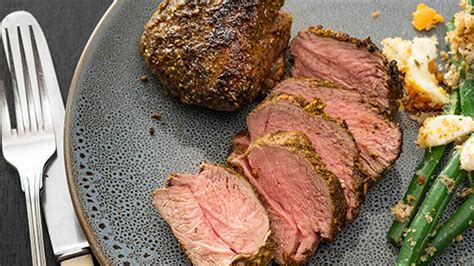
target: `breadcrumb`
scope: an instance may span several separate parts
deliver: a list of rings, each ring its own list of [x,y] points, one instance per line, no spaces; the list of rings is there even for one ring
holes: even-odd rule
[[[472,53],[474,46],[474,18],[468,10],[473,8],[467,8],[461,12],[456,13],[454,19],[455,29],[447,33],[447,39],[454,54],[455,53],[460,53],[464,58],[465,56],[468,64],[472,63]]]
[[[425,251],[429,256],[433,256],[437,250],[434,246],[431,245],[433,244],[428,244],[426,248],[425,247]]]
[[[428,224],[431,224],[433,221],[433,217],[428,213],[429,214],[425,214],[424,217]]]
[[[449,58],[449,56],[447,52],[443,51],[441,51],[440,54],[442,60],[447,61]]]
[[[474,194],[474,188],[464,188],[459,194],[460,197],[462,198],[466,198],[470,196],[472,194]]]
[[[448,193],[452,193],[454,189],[455,185],[455,181],[449,177],[447,176],[440,176],[440,181],[444,186],[445,184],[446,190],[447,188]]]
[[[450,65],[447,72],[444,75],[444,83],[449,86],[451,87],[455,87],[458,84],[459,80],[459,74],[457,66],[453,65]]]
[[[371,14],[372,18],[376,18],[380,16],[380,11],[375,11]]]
[[[397,221],[404,222],[409,218],[414,207],[404,203],[402,202],[404,201],[399,201],[392,209],[391,207],[391,211]]]

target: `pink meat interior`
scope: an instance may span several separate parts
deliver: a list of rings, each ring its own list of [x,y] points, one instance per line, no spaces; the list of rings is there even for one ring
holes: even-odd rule
[[[170,225],[174,233],[186,251],[194,265],[206,265],[213,264],[228,265],[237,254],[253,254],[264,244],[269,230],[269,219],[264,209],[253,192],[251,186],[243,179],[232,174],[220,167],[206,165],[201,173],[195,176],[189,175],[178,175],[171,180],[169,187],[156,190],[154,194],[154,205],[162,216]]]
[[[318,177],[310,163],[296,154],[282,147],[268,145],[252,149],[247,158],[241,158],[239,162],[250,181],[264,198],[266,207],[269,212],[274,240],[277,246],[276,257],[277,261],[284,261],[284,258],[289,257],[296,261],[304,260],[319,243],[319,234],[330,234],[332,223],[331,206],[329,206],[329,191],[326,182]]]
[[[389,77],[384,66],[381,58],[371,53],[365,49],[358,48],[356,45],[328,38],[318,36],[308,31],[302,31],[293,39],[290,49],[295,61],[292,70],[292,76],[299,77],[313,78],[333,81],[343,85],[350,89],[377,100],[382,107],[389,108],[389,101],[388,97],[389,93],[388,81]]]
[[[345,121],[354,137],[362,159],[362,165],[368,175],[374,177],[379,176],[397,157],[400,150],[400,144],[402,139],[402,135],[398,126],[381,115],[373,108],[361,102],[361,99],[358,93],[335,88],[329,88],[309,85],[306,81],[298,80],[287,80],[276,87],[271,93],[286,93],[292,95],[304,97],[308,101],[318,97],[326,104],[324,111],[332,117]]]
[[[299,130],[308,137],[316,151],[328,169],[336,175],[343,185],[346,200],[350,208],[357,208],[359,176],[354,176],[355,159],[358,152],[355,143],[346,130],[337,123],[324,118],[320,116],[313,116],[307,113],[300,107],[285,101],[279,101],[266,104],[264,108],[259,109],[251,113],[247,119],[248,129],[253,140],[267,132]],[[349,213],[350,218],[352,218],[351,214]]]

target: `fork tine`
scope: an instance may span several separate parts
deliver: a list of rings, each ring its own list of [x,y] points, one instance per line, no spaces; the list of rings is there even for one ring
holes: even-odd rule
[[[2,39],[6,48],[7,56],[7,61],[11,76],[14,93],[15,110],[17,122],[17,130],[19,134],[29,130],[29,126],[30,124],[28,108],[23,67],[21,57],[19,41],[16,26],[5,26],[1,29],[3,30],[3,35],[7,37]]]
[[[27,84],[28,108],[30,112],[31,126],[33,131],[42,128],[42,111],[41,107],[38,80],[36,69],[37,62],[36,58],[34,58],[31,33],[29,24],[24,24],[19,26],[20,37],[20,43],[22,46],[22,52],[23,66],[27,65],[24,69],[25,77],[26,77],[25,82]]]
[[[3,140],[4,138],[12,134],[10,133],[12,132],[11,127],[9,113],[6,97],[4,84],[2,80],[0,80],[0,110],[2,118],[1,120],[2,136]]]
[[[53,121],[50,107],[49,100],[43,73],[43,67],[41,59],[39,55],[38,48],[36,43],[36,39],[35,32],[33,26],[29,25],[30,36],[30,40],[32,49],[32,57],[34,57],[35,66],[36,81],[37,81],[40,103],[42,114],[42,130],[53,130]]]
[[[40,92],[41,103],[42,109],[43,119],[42,123],[43,127],[42,129],[46,131],[50,130],[54,130],[53,126],[53,122],[48,96],[44,87],[45,86],[39,86],[41,87]]]

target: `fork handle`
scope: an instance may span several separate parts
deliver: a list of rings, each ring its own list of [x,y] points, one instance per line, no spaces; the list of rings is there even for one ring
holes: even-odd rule
[[[42,184],[43,170],[37,171],[27,170],[29,171],[19,171],[22,182],[22,187],[24,191],[26,203],[28,219],[30,241],[32,261],[32,266],[41,266],[46,265],[46,261],[44,247],[43,233],[41,213],[40,202],[40,191]]]

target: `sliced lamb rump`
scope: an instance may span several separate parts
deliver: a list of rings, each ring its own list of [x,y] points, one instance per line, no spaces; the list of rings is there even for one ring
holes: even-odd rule
[[[291,72],[292,76],[299,78],[313,78],[332,81],[340,84],[365,96],[367,101],[376,106],[383,112],[391,114],[396,107],[395,100],[401,92],[399,76],[395,63],[389,64],[387,60],[369,38],[362,40],[350,37],[348,34],[334,31],[317,26],[319,27],[311,27],[298,33],[291,43],[290,49],[294,62]]]
[[[306,136],[298,131],[291,131],[266,134],[253,142],[246,153],[238,159],[234,160],[234,164],[241,169],[260,194],[266,208],[269,213],[272,233],[272,239],[276,246],[275,257],[278,264],[296,264],[304,262],[313,254],[320,241],[320,236],[324,239],[332,239],[343,224],[346,212],[346,205],[341,186],[337,178],[329,171],[325,167]]]
[[[165,188],[157,189],[153,195],[153,204],[163,219],[170,225],[173,232],[193,265],[229,265],[237,262],[266,265],[271,258],[271,251],[268,247],[268,241],[270,233],[269,218],[266,211],[255,195],[249,183],[241,176],[229,169],[204,163],[198,175],[175,174],[171,176]]]
[[[320,100],[315,100],[309,105],[303,97],[290,96],[287,94],[281,94],[269,98],[258,106],[248,115],[247,120],[248,129],[252,141],[269,132],[298,130],[305,134],[311,142],[315,150],[329,171],[335,174],[341,182],[348,207],[346,219],[351,221],[357,213],[362,192],[361,186],[362,182],[362,178],[358,169],[357,163],[359,159],[359,152],[351,133],[339,123],[322,112],[324,105]],[[235,140],[242,140],[239,137]]]
[[[324,111],[331,116],[345,122],[353,135],[360,152],[363,172],[368,175],[371,180],[375,181],[379,178],[383,171],[389,167],[398,157],[401,151],[402,135],[402,131],[398,125],[379,113],[377,109],[365,103],[359,93],[344,88],[338,85],[324,81],[319,81],[308,79],[289,79],[282,82],[272,90],[272,94],[279,94],[284,93],[297,96],[302,96],[308,101],[317,97],[323,101],[326,105]]]

